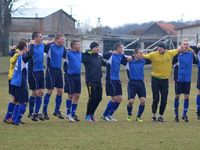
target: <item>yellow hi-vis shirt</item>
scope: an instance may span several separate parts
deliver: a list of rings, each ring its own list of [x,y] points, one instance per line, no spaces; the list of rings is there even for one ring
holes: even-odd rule
[[[11,80],[12,78],[15,66],[15,64],[19,55],[19,53],[18,55],[19,49],[17,49],[15,50],[16,54],[15,52],[14,57],[13,55],[10,59],[10,65],[8,75],[8,80]]]
[[[143,57],[146,59],[150,60],[152,64],[152,74],[151,72],[152,77],[158,78],[161,79],[169,79],[169,78],[171,75],[172,67],[172,63],[173,57],[177,55],[179,51],[176,49],[174,50],[167,50],[164,54],[160,54],[158,51],[152,52],[148,54],[144,54]]]

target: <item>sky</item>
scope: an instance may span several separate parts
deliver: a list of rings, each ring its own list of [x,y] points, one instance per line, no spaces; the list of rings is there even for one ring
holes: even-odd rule
[[[102,26],[118,27],[128,23],[141,23],[151,21],[161,21],[159,20],[168,21],[180,21],[182,17],[184,21],[200,19],[200,1],[198,0],[139,0],[98,0],[34,0],[32,4],[28,7],[44,8],[48,9],[49,8],[62,8],[71,15],[71,6],[72,8],[72,15],[76,20],[80,20],[81,24],[87,23],[94,27],[97,25],[97,18],[101,17],[101,22]]]

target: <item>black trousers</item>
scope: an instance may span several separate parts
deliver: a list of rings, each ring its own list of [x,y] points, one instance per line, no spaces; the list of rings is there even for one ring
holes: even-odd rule
[[[160,101],[160,97],[161,97],[161,101],[160,105],[159,114],[162,115],[164,114],[167,103],[168,93],[169,83],[168,79],[159,79],[152,77],[151,85],[153,96],[152,109],[152,113],[155,114],[156,114],[159,101]]]
[[[102,99],[102,84],[100,83],[86,83],[88,91],[89,98],[88,101],[87,106],[87,110],[86,115],[94,115],[95,112],[99,104]]]

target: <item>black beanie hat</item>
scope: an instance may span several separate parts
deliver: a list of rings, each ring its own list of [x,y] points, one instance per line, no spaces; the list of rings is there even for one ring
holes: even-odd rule
[[[99,46],[100,45],[96,42],[92,42],[90,45],[90,49],[92,50],[94,48]]]
[[[161,41],[158,45],[158,47],[160,47],[166,49],[166,44],[162,42]]]

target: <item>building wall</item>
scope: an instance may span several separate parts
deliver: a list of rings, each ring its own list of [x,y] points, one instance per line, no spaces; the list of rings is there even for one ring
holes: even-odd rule
[[[155,24],[152,26],[143,33],[143,35],[156,35],[165,36],[166,35],[165,31],[164,31],[157,25]]]

